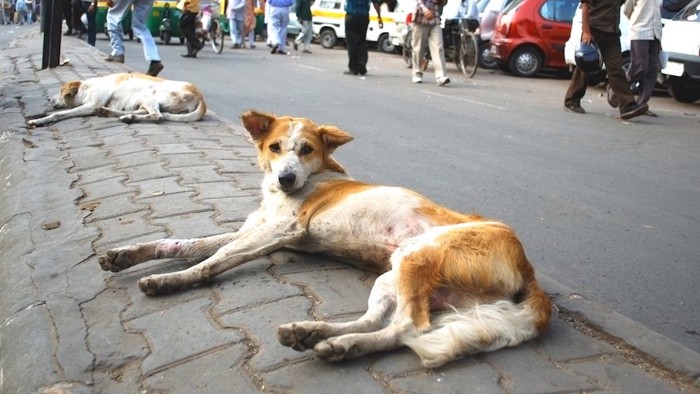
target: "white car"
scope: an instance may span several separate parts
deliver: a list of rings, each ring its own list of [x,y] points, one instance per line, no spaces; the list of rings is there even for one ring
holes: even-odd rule
[[[344,40],[345,36],[345,0],[318,0],[311,6],[312,16],[312,26],[313,32],[323,47],[327,49],[333,48],[340,40]],[[383,28],[379,28],[378,18],[373,6],[370,6],[370,22],[368,28],[366,40],[370,42],[376,42],[379,50],[385,52],[393,52],[397,48],[391,43],[390,34],[395,28],[395,20],[396,16],[394,12],[390,12],[385,3],[382,3],[381,10],[382,14]]]
[[[662,47],[668,56],[668,60],[665,67],[661,71],[662,83],[668,87],[669,93],[676,101],[690,103],[700,99],[700,0],[693,0],[675,16],[664,25],[662,37]]]

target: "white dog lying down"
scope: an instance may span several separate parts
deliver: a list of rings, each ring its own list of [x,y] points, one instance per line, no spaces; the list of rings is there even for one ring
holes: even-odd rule
[[[119,117],[125,123],[142,122],[158,122],[165,120],[180,122],[191,122],[200,120],[206,112],[207,108],[202,94],[196,86],[187,82],[167,80],[138,73],[120,73],[91,78],[84,81],[71,81],[63,84],[59,93],[51,98],[51,104],[54,109],[68,108],[38,119],[31,120],[26,123],[31,126],[40,126],[71,118],[95,115]]]
[[[258,150],[258,161],[264,173],[261,208],[250,214],[238,232],[195,239],[166,239],[114,248],[98,258],[103,270],[117,272],[153,259],[172,258],[207,258],[200,263],[182,271],[150,275],[139,280],[140,289],[150,296],[188,288],[235,267],[283,248],[323,254],[351,262],[364,269],[384,273],[376,280],[369,297],[367,314],[353,322],[302,321],[279,326],[279,342],[300,351],[313,349],[320,358],[333,361],[406,345],[418,353],[424,366],[435,367],[465,355],[516,345],[541,333],[548,326],[552,303],[536,281],[534,270],[513,230],[503,223],[449,210],[408,189],[373,185],[351,179],[331,156],[335,149],[351,140],[350,134],[334,126],[319,125],[307,119],[248,111],[242,115],[242,121]]]

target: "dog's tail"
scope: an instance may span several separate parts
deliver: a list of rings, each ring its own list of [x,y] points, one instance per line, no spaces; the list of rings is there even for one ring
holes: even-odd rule
[[[192,101],[196,100],[197,106],[191,111],[187,113],[176,113],[162,112],[163,119],[168,121],[183,122],[194,122],[200,120],[204,116],[207,111],[207,107],[204,99],[202,94],[197,90],[187,94],[194,96],[185,98],[186,101],[192,100]]]
[[[533,278],[523,290],[525,294],[523,301],[499,300],[490,304],[480,304],[443,314],[434,319],[432,323],[433,329],[416,337],[404,339],[404,343],[418,354],[424,367],[437,367],[449,361],[468,355],[515,345],[535,337],[547,328],[551,313],[551,301]]]

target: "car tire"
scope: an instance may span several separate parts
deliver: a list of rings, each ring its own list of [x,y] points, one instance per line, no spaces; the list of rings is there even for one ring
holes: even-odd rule
[[[675,100],[682,103],[692,103],[700,99],[700,87],[694,87],[689,85],[687,78],[681,77],[670,76],[667,82],[668,84],[668,91],[671,97]]]
[[[479,46],[479,67],[486,69],[497,69],[497,62],[493,57],[490,52],[490,41],[483,41]]]
[[[337,36],[335,32],[331,29],[324,29],[319,35],[319,41],[322,47],[326,49],[333,49],[337,42]]]
[[[388,33],[383,33],[378,39],[377,46],[379,51],[382,52],[388,53],[392,53],[396,51],[396,46],[391,43],[391,40]]]
[[[533,77],[538,74],[542,66],[542,56],[537,48],[531,47],[523,47],[516,50],[511,56],[509,62],[510,69],[513,74],[520,77]]]

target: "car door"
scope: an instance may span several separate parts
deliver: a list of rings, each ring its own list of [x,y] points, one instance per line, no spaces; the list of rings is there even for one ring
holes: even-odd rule
[[[539,36],[542,40],[541,48],[544,50],[545,57],[544,62],[546,67],[566,67],[564,56],[564,49],[566,41],[569,39],[573,19],[579,0],[545,0],[539,9],[536,26],[538,30]]]

